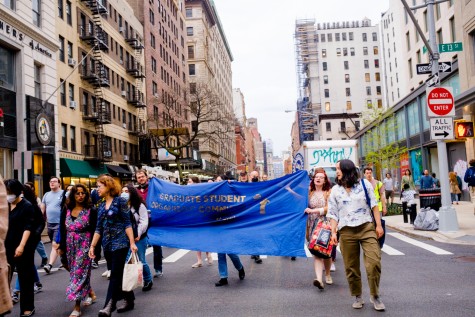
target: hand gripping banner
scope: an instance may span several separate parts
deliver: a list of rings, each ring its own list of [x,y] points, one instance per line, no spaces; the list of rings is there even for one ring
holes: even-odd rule
[[[154,178],[150,180],[147,201],[147,205],[151,212],[151,225],[148,233],[150,244],[183,249],[234,254],[289,256],[305,256],[304,246],[306,222],[304,211],[308,203],[308,195],[309,179],[306,171],[299,171],[280,178],[268,181],[252,183],[228,182],[205,183],[182,186]]]

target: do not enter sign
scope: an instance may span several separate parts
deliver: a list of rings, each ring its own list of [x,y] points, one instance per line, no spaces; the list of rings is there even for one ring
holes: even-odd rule
[[[426,90],[427,101],[428,111],[428,117],[455,116],[454,100],[451,87],[433,87]]]

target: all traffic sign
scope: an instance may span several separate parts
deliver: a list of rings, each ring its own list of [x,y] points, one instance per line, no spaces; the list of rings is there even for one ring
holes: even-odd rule
[[[430,118],[430,136],[431,140],[449,140],[454,139],[454,135],[453,118],[451,117],[441,117],[439,118]]]
[[[455,116],[454,100],[451,87],[431,87],[431,88],[426,89],[428,117],[436,117]]]

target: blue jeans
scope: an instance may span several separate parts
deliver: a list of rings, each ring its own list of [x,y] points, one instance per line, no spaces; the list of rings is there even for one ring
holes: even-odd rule
[[[146,260],[146,255],[145,255],[148,243],[148,239],[149,238],[145,237],[144,238],[139,240],[140,241],[136,241],[136,245],[138,249],[137,254],[139,259],[143,264],[143,277],[144,283],[148,283],[148,282],[152,281],[152,275],[150,269]],[[130,250],[127,256],[127,257],[127,259],[130,255]]]
[[[19,278],[17,278],[16,281],[15,286],[13,290],[14,293],[20,291],[20,285]],[[33,266],[33,271],[34,269],[35,275],[34,282],[36,283],[40,282],[39,276],[37,270],[35,266]]]
[[[234,267],[238,270],[242,270],[243,266],[238,255],[234,254],[232,254],[218,253],[218,268],[220,276],[220,278],[227,278],[228,276],[227,262],[226,255],[230,256],[228,257],[232,260]]]
[[[47,258],[47,256],[44,246],[43,242],[40,240],[36,248],[36,250],[41,257],[43,259]]]

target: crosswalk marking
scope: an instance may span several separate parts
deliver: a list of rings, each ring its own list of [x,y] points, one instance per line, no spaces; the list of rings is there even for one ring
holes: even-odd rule
[[[191,251],[189,250],[179,249],[173,253],[169,256],[164,259],[163,262],[166,263],[171,263],[175,262],[181,258],[189,252]]]
[[[385,244],[381,250],[382,251],[387,254],[390,255],[403,255],[405,254],[401,252],[386,244]]]
[[[439,248],[433,246],[405,236],[399,233],[387,233],[387,234],[392,236],[407,243],[414,245],[436,254],[441,255],[450,255],[454,253],[452,253]]]

